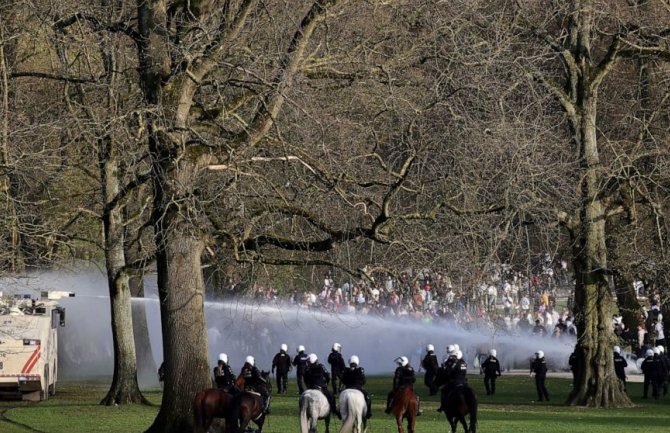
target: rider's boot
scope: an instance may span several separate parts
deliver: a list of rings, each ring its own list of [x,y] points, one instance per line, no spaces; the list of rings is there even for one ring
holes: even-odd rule
[[[423,412],[421,408],[420,399],[418,395],[417,394],[416,400],[417,398],[417,414],[415,415],[419,416],[423,414]]]
[[[369,398],[365,400],[367,401],[366,402],[367,410],[365,418],[369,420],[372,416],[371,407],[371,402]]]

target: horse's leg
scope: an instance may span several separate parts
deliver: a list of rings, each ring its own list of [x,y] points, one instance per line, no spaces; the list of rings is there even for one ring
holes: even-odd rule
[[[463,426],[464,430],[465,433],[468,433],[468,429],[467,422],[464,415],[460,415],[460,421]]]
[[[456,418],[453,418],[447,417],[447,419],[449,423],[451,428],[451,432],[454,433],[456,432],[456,429],[458,421]]]
[[[325,433],[329,433],[330,415],[329,413],[324,419],[325,421]]]
[[[397,426],[398,430],[398,433],[404,433],[404,431],[402,423],[403,419],[403,415],[401,414],[397,414],[396,417]]]
[[[408,433],[415,433],[415,424],[416,420],[415,415],[414,415],[410,413],[407,418],[408,424]]]

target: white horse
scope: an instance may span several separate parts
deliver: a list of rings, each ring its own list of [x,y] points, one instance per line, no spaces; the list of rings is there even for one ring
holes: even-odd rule
[[[317,422],[320,418],[325,420],[326,433],[329,433],[330,415],[330,406],[328,400],[320,390],[310,389],[302,393],[299,400],[300,416],[301,433],[317,433]]]
[[[339,398],[340,402],[340,410],[342,417],[342,426],[339,433],[360,433],[367,432],[367,421],[365,417],[367,411],[367,407],[363,393],[361,391],[354,389],[347,389],[342,391]]]

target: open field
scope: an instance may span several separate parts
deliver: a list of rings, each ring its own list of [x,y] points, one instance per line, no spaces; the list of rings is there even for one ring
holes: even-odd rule
[[[498,382],[497,394],[491,397],[485,395],[481,376],[470,376],[469,381],[480,395],[479,431],[502,433],[603,433],[660,432],[670,431],[670,396],[658,401],[641,399],[642,383],[629,383],[629,392],[638,407],[630,409],[594,410],[571,408],[562,406],[570,387],[570,380],[549,378],[547,382],[552,399],[549,403],[535,403],[534,381],[526,376],[503,376]],[[0,402],[0,410],[4,417],[0,422],[0,433],[42,432],[47,433],[93,433],[102,432],[125,433],[141,433],[150,425],[159,406],[102,407],[98,404],[108,388],[104,383],[69,382],[59,384],[58,393],[54,398],[42,403],[14,402]],[[298,402],[295,381],[291,380],[288,388],[294,392],[288,396],[274,396],[272,404],[272,413],[263,431],[267,433],[299,432],[298,419]],[[383,412],[386,393],[392,381],[390,377],[369,377],[368,389],[373,393],[374,415],[370,424],[370,432],[384,433],[397,431],[393,420]],[[416,387],[423,398],[424,415],[417,421],[417,433],[448,432],[448,426],[444,417],[436,412],[437,398],[428,396],[422,384]],[[160,390],[148,390],[145,395],[157,406],[160,402]],[[339,432],[340,420],[331,422],[331,431]]]

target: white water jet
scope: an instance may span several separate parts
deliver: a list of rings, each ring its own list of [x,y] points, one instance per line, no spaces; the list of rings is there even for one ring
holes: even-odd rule
[[[358,355],[368,374],[388,374],[395,369],[394,359],[401,355],[407,356],[418,371],[427,344],[434,344],[438,357],[443,358],[447,344],[460,344],[466,360],[472,369],[475,355],[496,347],[502,365],[528,369],[528,361],[536,350],[543,350],[551,366],[564,369],[573,346],[572,340],[535,337],[527,335],[519,337],[464,330],[450,323],[425,323],[412,319],[384,318],[368,315],[336,314],[278,303],[268,304],[248,303],[240,301],[206,301],[205,306],[210,364],[214,366],[219,352],[227,352],[233,368],[238,373],[247,354],[255,356],[259,368],[270,370],[272,357],[277,353],[281,344],[288,343],[290,355],[294,356],[296,347],[301,344],[305,346],[308,353],[316,353],[322,363],[327,366],[326,359],[334,342],[340,343],[345,361],[353,354]],[[4,286],[11,286],[15,292],[50,290],[68,290],[76,292],[77,297],[61,300],[67,311],[67,326],[61,329],[59,350],[61,378],[109,376],[113,373],[113,353],[110,312],[106,278],[102,271],[89,269],[75,272],[48,272],[25,279],[6,281]],[[159,307],[155,287],[155,277],[147,277],[145,286],[148,297],[132,301],[145,304],[153,354],[158,365],[163,360]]]

